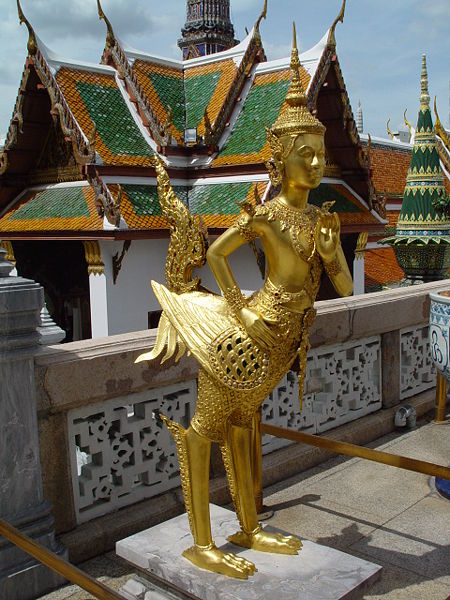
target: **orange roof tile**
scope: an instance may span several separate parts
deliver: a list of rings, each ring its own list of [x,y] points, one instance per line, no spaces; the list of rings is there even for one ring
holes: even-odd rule
[[[402,196],[404,191],[407,175],[411,160],[411,153],[397,150],[393,148],[392,149],[376,148],[372,147],[370,153],[374,184],[377,193],[382,193],[386,192],[389,195],[398,196]]]
[[[366,286],[368,290],[372,287],[381,286],[400,281],[404,278],[404,274],[402,270],[399,266],[395,256],[394,250],[390,247],[384,247],[379,249],[367,250],[365,254],[365,270]]]

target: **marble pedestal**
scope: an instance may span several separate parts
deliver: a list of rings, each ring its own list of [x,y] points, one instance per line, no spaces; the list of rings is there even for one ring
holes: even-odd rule
[[[130,564],[153,583],[160,584],[162,589],[168,589],[179,598],[197,598],[203,600],[298,600],[355,600],[363,597],[364,592],[377,581],[381,573],[381,567],[331,548],[326,547],[303,539],[303,548],[297,556],[289,556],[257,552],[232,545],[225,540],[227,536],[237,531],[239,527],[234,513],[221,507],[211,505],[211,514],[213,534],[218,547],[246,558],[256,564],[258,571],[254,576],[244,581],[219,575],[197,568],[181,556],[182,551],[193,544],[186,514],[180,516],[118,542],[116,546],[116,553]],[[129,600],[151,600],[158,597],[153,590],[146,593],[141,578],[138,585],[131,580],[121,591]],[[134,594],[133,589],[141,591]]]

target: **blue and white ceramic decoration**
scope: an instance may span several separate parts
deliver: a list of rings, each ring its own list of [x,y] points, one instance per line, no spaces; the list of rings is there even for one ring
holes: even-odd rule
[[[450,292],[445,292],[441,293],[430,293],[431,304],[430,309],[430,322],[429,335],[430,347],[432,359],[440,373],[444,376],[447,381],[450,381],[450,360],[449,355],[450,347],[449,343],[450,339],[449,330],[450,332]]]

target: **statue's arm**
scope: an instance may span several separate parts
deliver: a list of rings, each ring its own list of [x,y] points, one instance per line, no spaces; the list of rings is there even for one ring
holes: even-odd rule
[[[227,258],[238,248],[247,242],[238,227],[233,226],[218,238],[209,248],[207,254],[207,262],[229,306],[231,311],[254,340],[264,346],[270,346],[276,342],[275,336],[263,319],[261,315],[246,306],[246,300],[238,286],[232,272]]]
[[[314,235],[317,250],[321,258],[326,271],[337,292],[340,296],[350,296],[353,292],[353,281],[342,248],[340,241],[340,224],[338,215],[328,213],[322,215],[318,221]]]

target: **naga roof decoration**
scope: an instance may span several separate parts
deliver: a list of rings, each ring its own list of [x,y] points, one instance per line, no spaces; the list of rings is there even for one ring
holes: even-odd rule
[[[27,25],[29,33],[27,62],[0,164],[0,185],[8,179],[8,192],[0,190],[0,232],[11,232],[75,230],[131,229],[148,230],[166,229],[167,225],[160,213],[151,163],[154,152],[163,155],[172,179],[181,177],[178,191],[194,212],[201,214],[209,228],[220,229],[229,226],[240,211],[239,202],[251,202],[256,190],[261,197],[269,192],[265,163],[270,156],[264,126],[271,127],[285,109],[290,79],[289,58],[267,62],[258,28],[267,11],[267,1],[252,30],[241,43],[225,51],[187,61],[177,61],[149,55],[130,48],[119,41],[98,0],[97,5],[99,17],[106,25],[106,44],[100,65],[65,60],[53,54],[39,39],[23,13],[18,0],[19,20]],[[370,152],[362,146],[336,54],[335,28],[343,21],[346,4],[343,0],[341,11],[329,30],[314,47],[300,55],[300,75],[309,108],[326,125],[327,179],[310,196],[313,203],[334,199],[344,228],[350,231],[379,228],[384,221],[377,214],[370,172]],[[30,135],[27,122],[32,107],[43,117],[35,152],[26,165],[19,161],[22,140]],[[49,145],[58,147],[65,161],[60,169],[50,169],[54,162],[45,157]],[[198,143],[185,147],[184,129],[197,128]],[[31,187],[39,183],[67,182],[58,186]],[[73,214],[66,214],[66,202],[73,202]],[[49,137],[53,119],[55,132]],[[54,216],[58,209],[61,215],[60,221]]]

